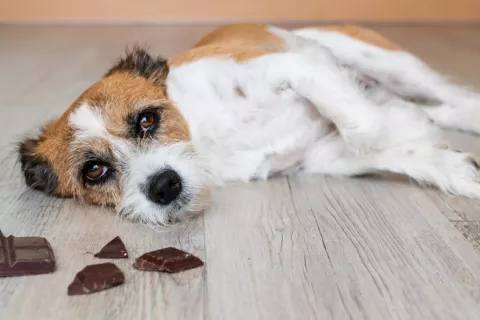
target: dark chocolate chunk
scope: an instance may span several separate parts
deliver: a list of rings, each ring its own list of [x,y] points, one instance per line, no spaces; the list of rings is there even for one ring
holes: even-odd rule
[[[124,244],[121,239],[117,236],[103,247],[98,253],[94,255],[95,257],[100,258],[113,259],[128,258],[128,253]]]
[[[0,277],[13,276],[34,275],[39,274],[52,273],[55,269],[55,260],[53,252],[49,243],[45,238],[39,237],[16,237],[12,236],[6,237],[0,232]]]
[[[172,273],[175,273],[199,267],[205,264],[198,258],[189,253],[175,248],[170,247],[146,253],[136,259],[135,263],[132,265],[137,269],[151,271],[160,271]]]
[[[79,272],[76,275],[72,283],[68,287],[68,295],[76,295],[92,293],[107,289],[125,283],[125,278],[124,274],[114,263],[104,263],[102,264],[96,264],[87,266]]]

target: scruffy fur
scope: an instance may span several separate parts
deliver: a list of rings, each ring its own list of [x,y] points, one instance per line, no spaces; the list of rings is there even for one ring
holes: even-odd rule
[[[171,58],[153,57],[144,49],[134,48],[116,63],[103,78],[85,91],[58,120],[47,124],[38,137],[27,139],[19,144],[19,156],[27,185],[60,197],[74,197],[89,203],[114,206],[125,217],[151,224],[163,224],[176,220],[186,212],[199,212],[208,205],[210,189],[230,181],[249,181],[253,179],[265,179],[278,174],[318,173],[336,175],[353,175],[382,171],[404,174],[417,181],[433,185],[446,192],[480,199],[477,163],[474,156],[444,148],[439,127],[480,133],[479,95],[449,82],[417,58],[402,50],[400,46],[370,30],[354,26],[312,27],[290,31],[270,26],[254,24],[235,24],[219,28],[206,35],[189,50]],[[168,169],[177,172],[182,180],[182,191],[174,202],[164,206],[151,202],[144,193],[151,176]],[[84,178],[85,164],[98,160],[109,170],[102,182],[93,184]],[[138,135],[138,118],[146,112],[154,113],[158,120],[155,130],[144,136]]]

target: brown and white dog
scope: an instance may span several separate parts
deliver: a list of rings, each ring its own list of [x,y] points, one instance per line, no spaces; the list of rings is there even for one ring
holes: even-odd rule
[[[75,197],[88,203],[114,206],[124,216],[150,224],[162,224],[176,219],[187,211],[200,211],[208,205],[210,188],[228,182],[267,178],[275,174],[316,173],[336,175],[354,175],[382,171],[404,174],[420,182],[435,185],[444,191],[469,197],[480,197],[478,165],[472,156],[442,146],[438,126],[480,133],[480,95],[450,83],[418,59],[373,31],[354,26],[314,27],[289,31],[271,26],[252,24],[237,24],[222,27],[206,35],[191,49],[168,60],[152,56],[138,48],[128,53],[106,73],[105,77],[85,91],[58,120],[48,123],[37,138],[24,140],[18,150],[27,185],[61,197]]]

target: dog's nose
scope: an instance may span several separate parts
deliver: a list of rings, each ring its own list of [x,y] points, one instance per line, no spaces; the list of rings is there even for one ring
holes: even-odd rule
[[[150,200],[156,203],[163,205],[167,205],[176,199],[180,193],[182,189],[182,184],[180,176],[173,170],[169,169],[156,175],[152,180],[149,187],[148,192],[148,196]]]

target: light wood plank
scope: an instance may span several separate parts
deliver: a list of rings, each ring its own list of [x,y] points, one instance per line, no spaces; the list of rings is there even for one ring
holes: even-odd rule
[[[223,316],[229,319],[259,319],[268,317],[283,319],[363,319],[406,319],[411,317],[419,319],[476,319],[480,306],[478,298],[478,256],[475,270],[463,262],[421,214],[418,208],[405,201],[402,196],[417,190],[410,185],[400,184],[396,186],[386,182],[378,184],[377,180],[346,180],[311,177],[290,179],[290,185],[284,180],[277,180],[268,184],[260,183],[250,186],[239,185],[219,193],[216,205],[205,219],[207,257],[215,254],[216,259],[209,261],[207,281],[210,295],[233,297],[219,304],[209,300],[209,310],[214,319]]]
[[[250,186],[238,185],[219,191],[215,207],[205,216],[206,254],[209,259],[207,278],[208,293],[210,297],[228,297],[219,302],[214,299],[208,299],[208,309],[211,319],[343,319],[349,317],[349,309],[343,304],[341,294],[336,289],[333,270],[330,265],[329,258],[323,248],[321,237],[317,225],[309,223],[305,213],[296,211],[293,205],[287,179],[273,179],[270,183],[258,182]]]

